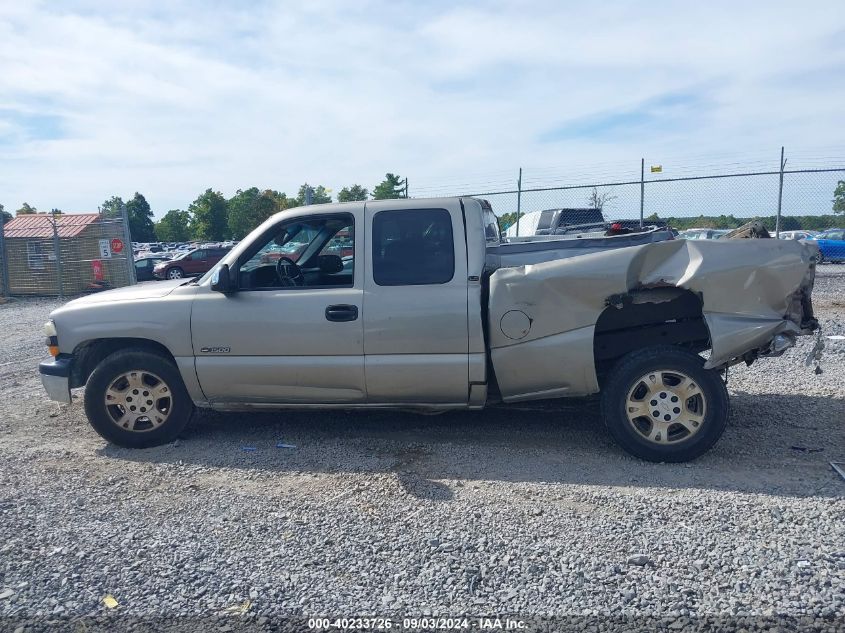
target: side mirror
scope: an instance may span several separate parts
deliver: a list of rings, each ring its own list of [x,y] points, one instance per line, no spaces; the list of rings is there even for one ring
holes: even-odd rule
[[[211,279],[211,289],[214,291],[226,294],[233,292],[235,290],[231,281],[230,269],[227,263],[218,267],[214,272]]]
[[[335,274],[343,271],[343,262],[341,257],[336,255],[322,255],[318,257],[318,265],[321,273],[326,274]]]

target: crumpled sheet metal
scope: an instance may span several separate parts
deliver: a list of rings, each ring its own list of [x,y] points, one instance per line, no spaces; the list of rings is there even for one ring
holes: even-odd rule
[[[595,253],[549,262],[497,270],[490,278],[489,327],[492,359],[502,394],[507,401],[532,397],[585,394],[598,392],[593,351],[593,330],[610,297],[642,288],[672,286],[700,293],[713,347],[707,367],[718,366],[764,344],[781,331],[799,332],[799,325],[785,319],[792,296],[799,288],[818,249],[815,244],[790,240],[758,239],[752,240],[673,240]],[[501,317],[514,309],[524,312],[530,320],[529,333],[517,341],[503,334]]]

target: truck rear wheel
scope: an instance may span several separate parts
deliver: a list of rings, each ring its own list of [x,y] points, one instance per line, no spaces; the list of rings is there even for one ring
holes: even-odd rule
[[[142,350],[123,350],[108,356],[96,368],[87,382],[85,392],[85,411],[91,425],[103,438],[117,445],[130,448],[144,448],[164,444],[174,440],[186,425],[193,411],[193,404],[185,388],[178,370],[172,362],[158,354]]]
[[[682,462],[697,458],[710,449],[722,435],[726,427],[729,410],[729,400],[726,388],[718,371],[703,369],[704,359],[696,354],[670,346],[657,346],[633,352],[620,359],[610,374],[602,391],[601,402],[605,422],[611,435],[622,448],[636,457],[655,462]]]

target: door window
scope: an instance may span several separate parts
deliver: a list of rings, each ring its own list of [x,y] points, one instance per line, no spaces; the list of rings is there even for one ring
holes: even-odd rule
[[[373,216],[373,279],[378,286],[445,284],[454,277],[455,261],[451,216],[446,209],[416,209],[418,210],[382,211]]]
[[[353,287],[354,275],[354,220],[351,214],[344,213],[293,219],[277,225],[242,256],[239,271],[240,290],[257,290],[287,288],[331,288]],[[282,259],[284,266],[278,264]]]

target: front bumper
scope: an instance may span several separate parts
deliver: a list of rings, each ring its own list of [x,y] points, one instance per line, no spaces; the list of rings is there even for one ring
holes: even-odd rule
[[[52,360],[44,361],[39,364],[39,370],[43,385],[50,399],[56,401],[66,403],[71,403],[71,398],[69,384],[71,368],[71,357],[62,355]]]

